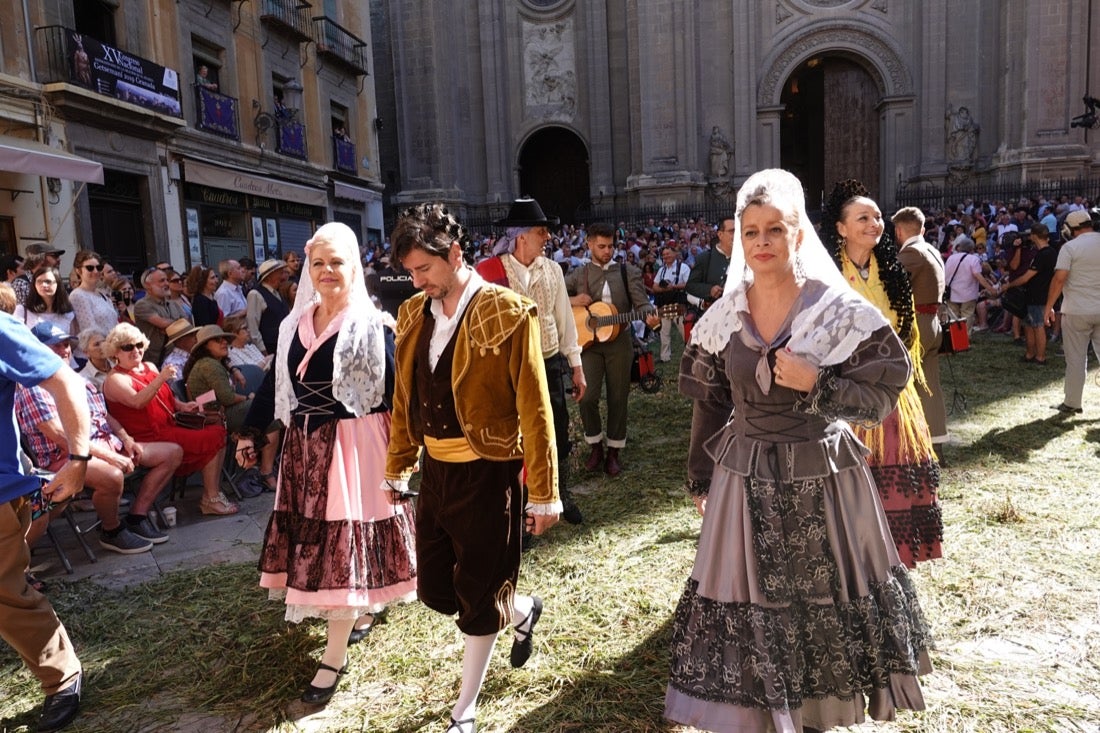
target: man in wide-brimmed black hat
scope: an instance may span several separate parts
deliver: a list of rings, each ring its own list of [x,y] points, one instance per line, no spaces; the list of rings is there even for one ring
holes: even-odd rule
[[[533,198],[521,198],[514,201],[507,216],[495,224],[507,228],[494,249],[494,256],[478,264],[476,269],[486,281],[506,286],[536,302],[541,332],[541,345],[553,413],[559,471],[558,486],[563,505],[562,517],[568,522],[579,525],[584,519],[567,488],[566,468],[571,446],[569,438],[569,421],[564,380],[571,376],[573,399],[579,401],[584,394],[586,385],[575,326],[560,266],[545,257],[545,247],[550,238],[549,230],[559,224],[557,217],[547,217],[538,203]]]

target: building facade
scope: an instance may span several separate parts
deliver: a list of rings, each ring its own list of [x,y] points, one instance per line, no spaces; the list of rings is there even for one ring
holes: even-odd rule
[[[1091,176],[1098,161],[1097,132],[1070,125],[1100,74],[1090,43],[1100,30],[1100,5],[1086,0],[776,0],[744,2],[693,0],[371,0],[377,88],[385,126],[381,136],[383,180],[394,204],[438,198],[464,209],[469,217],[492,217],[512,198],[528,193],[566,221],[604,205],[672,207],[729,200],[742,180],[758,169],[780,165],[800,175],[812,206],[839,179],[858,176],[888,209],[906,187],[1034,181]]]
[[[68,251],[95,249],[123,272],[135,272],[166,259],[178,268],[247,256],[260,260],[301,248],[318,224],[333,219],[349,223],[364,243],[382,238],[381,183],[377,172],[376,107],[369,71],[369,14],[352,0],[255,0],[45,0],[9,0],[8,22],[0,24],[0,117],[7,131],[0,138],[0,184],[29,194],[0,198],[0,247],[16,253],[31,240],[47,240]],[[27,151],[16,165],[16,156],[4,157],[2,144]],[[66,159],[49,168],[41,146]]]

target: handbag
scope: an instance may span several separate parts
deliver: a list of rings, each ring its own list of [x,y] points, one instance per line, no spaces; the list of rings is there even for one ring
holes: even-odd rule
[[[176,426],[187,429],[196,430],[202,430],[207,424],[205,415],[201,413],[195,412],[175,411],[173,414],[173,420]]]
[[[1028,306],[1025,288],[1019,287],[1014,287],[1002,292],[1000,298],[1002,308],[1014,316],[1020,318],[1025,318],[1027,315],[1027,310]]]
[[[950,300],[951,286],[961,267],[962,263],[968,255],[966,253],[958,262],[950,280],[947,283],[941,297],[941,303],[948,303]]]

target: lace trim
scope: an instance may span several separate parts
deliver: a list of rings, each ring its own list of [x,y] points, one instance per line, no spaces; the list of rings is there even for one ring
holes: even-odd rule
[[[797,397],[796,408],[807,413],[817,415],[830,422],[845,420],[869,429],[878,425],[880,420],[877,412],[871,408],[860,408],[835,402],[833,399],[838,387],[839,364],[820,368],[815,386],[808,395]]]
[[[352,607],[328,607],[308,605],[288,604],[286,607],[285,620],[292,623],[300,623],[308,619],[317,618],[328,620],[340,620],[355,619],[367,614],[378,614],[394,603],[412,602],[418,597],[414,591],[397,598],[386,602]],[[269,589],[269,599],[275,601],[284,601],[286,597],[286,589]]]
[[[898,565],[886,580],[869,584],[869,595],[845,603],[827,604],[799,601],[778,609],[750,603],[725,603],[699,596],[697,582],[690,578],[676,612],[672,642],[671,686],[697,699],[769,710],[787,710],[801,706],[805,700],[832,697],[847,701],[890,687],[892,675],[915,676],[921,668],[921,658],[932,642],[928,628],[906,570]]]

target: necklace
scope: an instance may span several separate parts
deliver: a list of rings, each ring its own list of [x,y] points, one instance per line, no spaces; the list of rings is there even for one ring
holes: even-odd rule
[[[865,266],[861,267],[857,267],[858,272],[861,278],[865,281],[869,280],[870,270],[870,263],[868,262]]]

